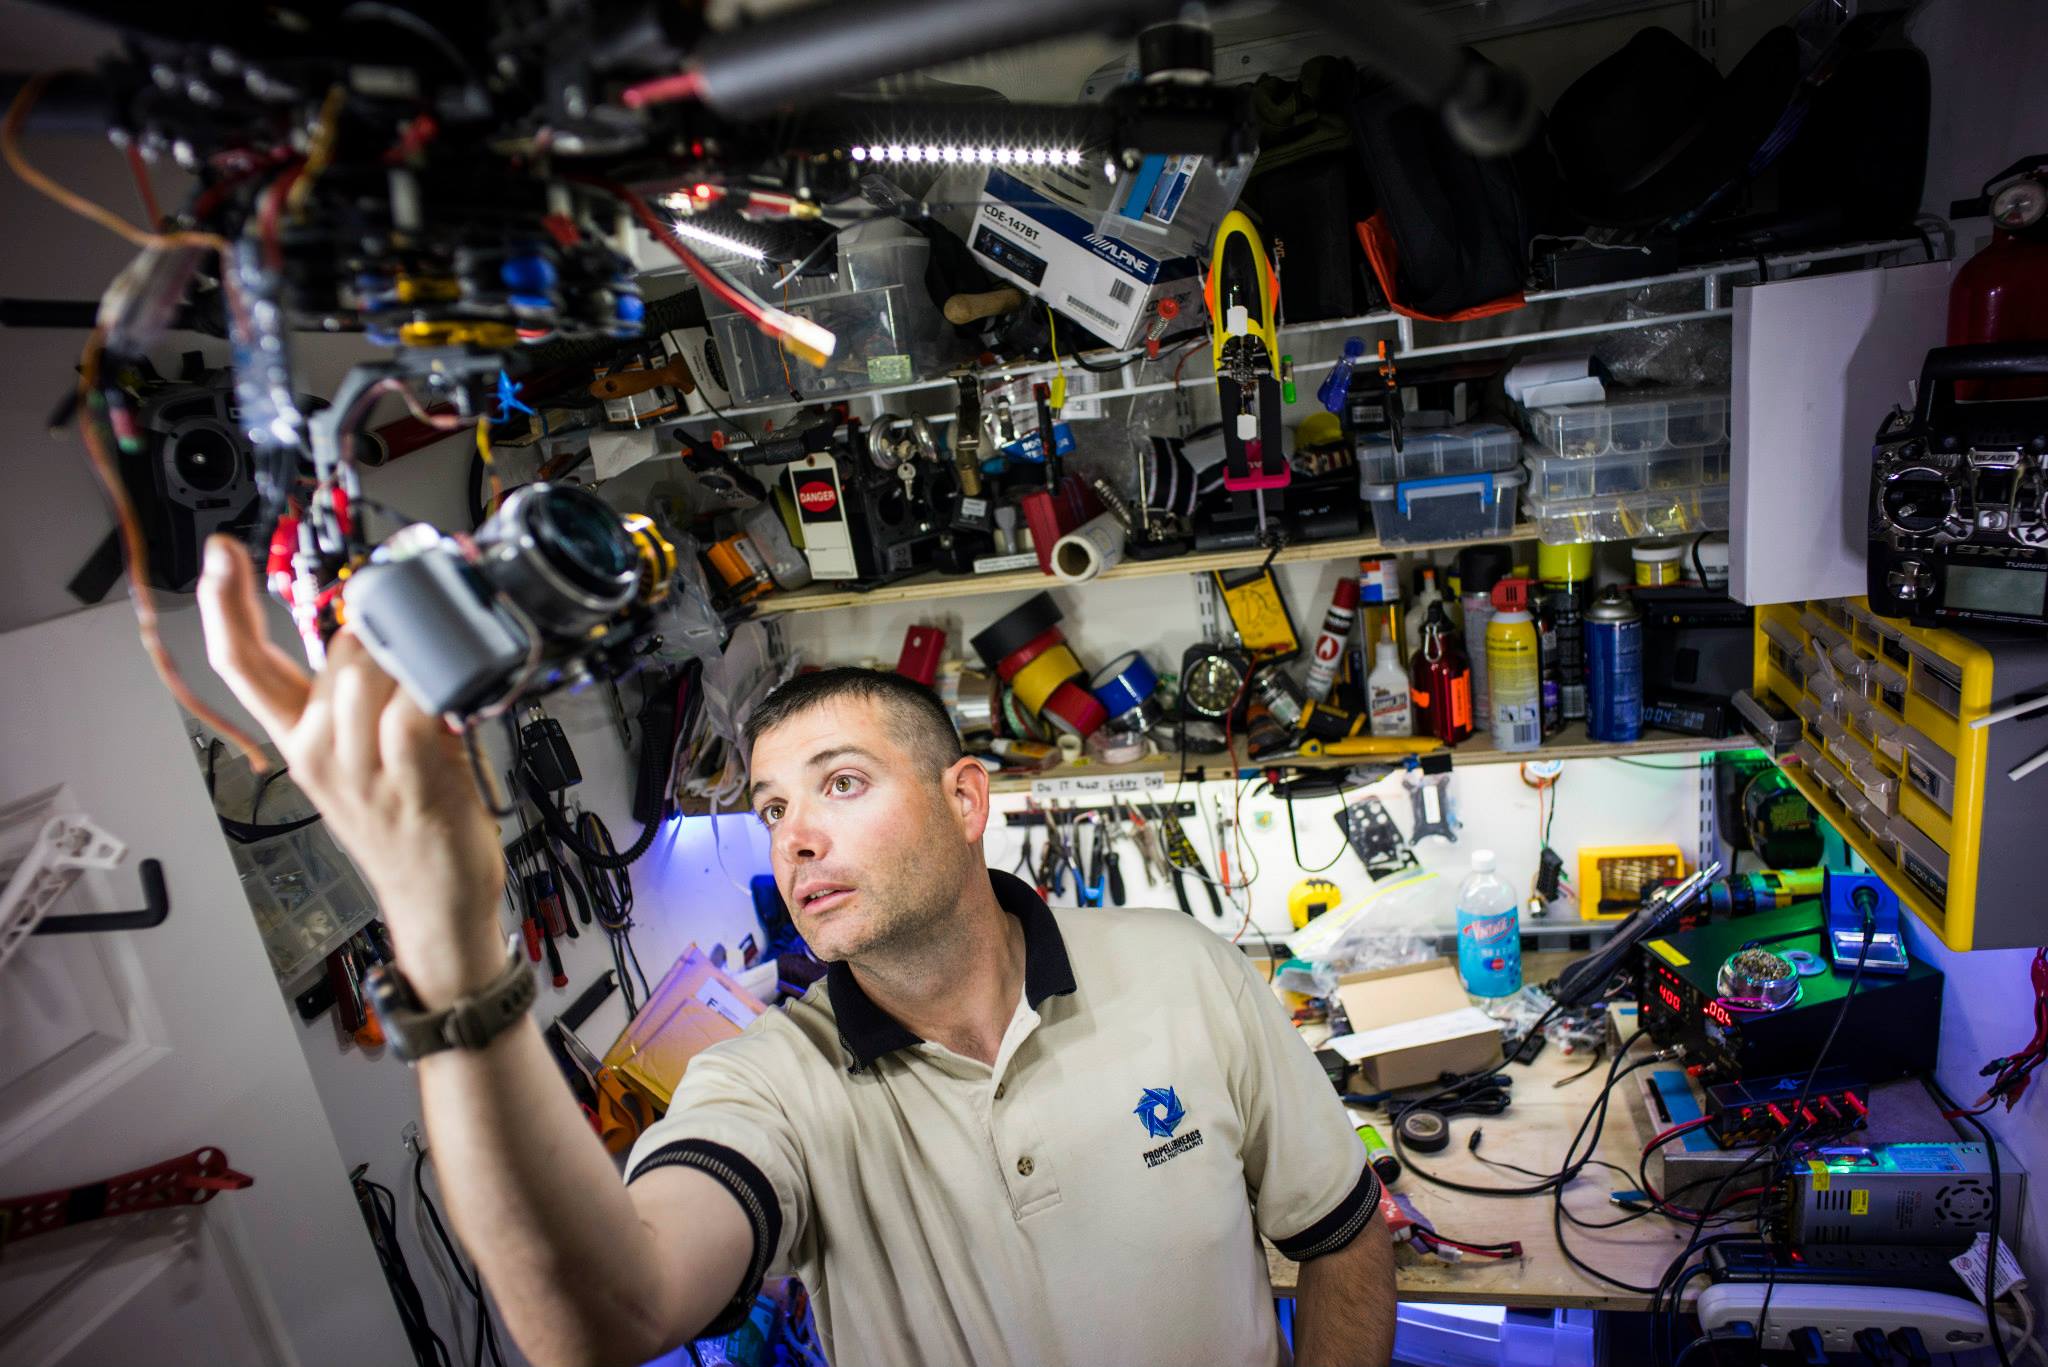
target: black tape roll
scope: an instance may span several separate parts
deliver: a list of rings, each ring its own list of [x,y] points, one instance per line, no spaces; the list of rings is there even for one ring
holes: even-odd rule
[[[1062,615],[1049,593],[1041,591],[970,638],[970,643],[991,671],[998,671],[1001,661],[1059,624]]]
[[[1449,1141],[1448,1124],[1444,1116],[1437,1112],[1425,1109],[1416,1109],[1403,1114],[1398,1124],[1401,1141],[1407,1147],[1419,1153],[1436,1153],[1448,1148]]]

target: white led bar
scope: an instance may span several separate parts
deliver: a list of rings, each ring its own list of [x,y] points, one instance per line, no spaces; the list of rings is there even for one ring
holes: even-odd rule
[[[849,150],[850,158],[857,162],[875,161],[880,163],[1077,166],[1082,162],[1080,149],[1036,146],[1002,146],[967,144],[890,143],[852,146]]]

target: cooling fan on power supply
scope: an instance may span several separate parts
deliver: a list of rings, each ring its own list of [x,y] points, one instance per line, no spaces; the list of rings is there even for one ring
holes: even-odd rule
[[[1984,1227],[1989,1222],[1992,1205],[1992,1192],[1988,1182],[1975,1178],[1962,1178],[1943,1186],[1935,1193],[1931,1206],[1938,1225],[1972,1229]]]

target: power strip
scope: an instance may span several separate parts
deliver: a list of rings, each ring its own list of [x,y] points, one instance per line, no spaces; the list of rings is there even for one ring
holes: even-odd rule
[[[1696,1309],[1704,1333],[1711,1333],[1737,1323],[1753,1328],[1767,1293],[1770,1297],[1768,1327],[1760,1342],[1763,1349],[1786,1349],[1794,1332],[1811,1328],[1829,1352],[1856,1353],[1855,1334],[1873,1328],[1887,1335],[1896,1330],[1915,1329],[1930,1352],[1959,1352],[1991,1344],[1984,1308],[1960,1296],[1902,1288],[1780,1282],[1770,1288],[1759,1282],[1716,1282],[1699,1296]]]

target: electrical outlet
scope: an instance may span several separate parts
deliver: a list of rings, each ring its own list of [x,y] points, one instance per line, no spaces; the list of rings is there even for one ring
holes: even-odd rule
[[[402,1146],[408,1154],[414,1154],[421,1148],[419,1126],[417,1122],[408,1121],[402,1128],[401,1133]]]

